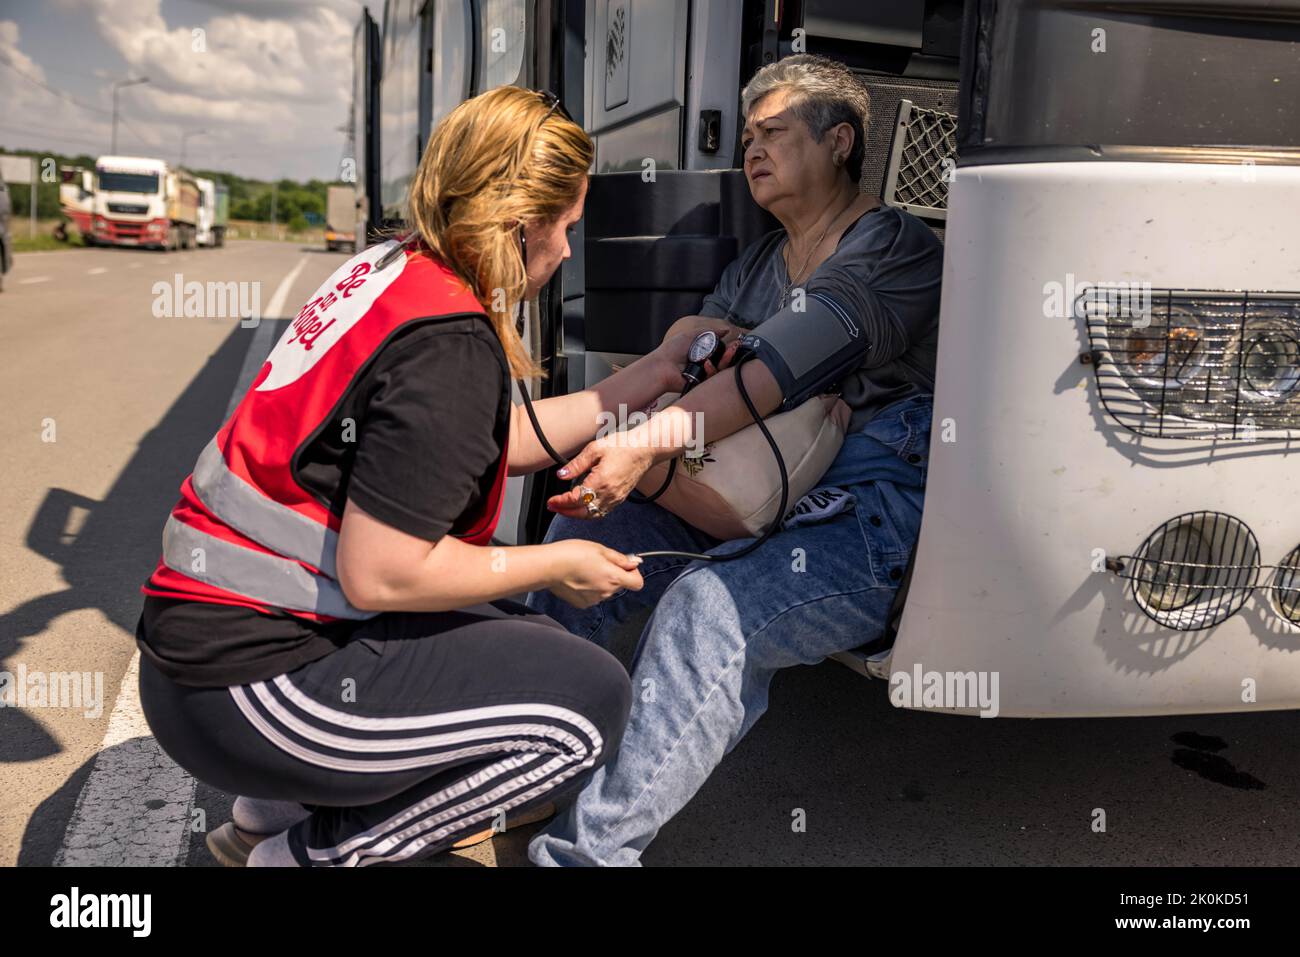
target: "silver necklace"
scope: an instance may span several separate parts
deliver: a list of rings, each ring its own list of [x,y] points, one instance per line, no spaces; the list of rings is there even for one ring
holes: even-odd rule
[[[828,222],[822,233],[805,258],[798,271],[791,273],[787,270],[787,280],[781,291],[779,308],[783,308],[786,304],[786,299],[795,282],[794,277],[803,273],[814,254],[824,240],[830,228],[856,201],[857,197],[855,197]],[[787,234],[787,248],[789,243]]]

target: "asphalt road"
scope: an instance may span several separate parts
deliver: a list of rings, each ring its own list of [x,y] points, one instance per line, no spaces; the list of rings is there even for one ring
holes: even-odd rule
[[[102,708],[0,708],[0,864],[49,864],[58,856],[99,750],[122,745],[105,741],[119,686],[132,660],[140,585],[157,559],[162,524],[199,450],[219,426],[255,332],[232,318],[158,318],[154,313],[156,280],[260,282],[262,308],[293,272],[276,319],[294,315],[309,293],[344,257],[286,244],[237,242],[225,249],[166,254],[98,249],[21,256],[0,297],[0,440],[4,451],[0,503],[0,671],[102,673]],[[894,710],[882,685],[830,663],[783,672],[773,687],[769,712],[644,855],[646,865],[959,864],[1295,864],[1299,858],[1300,746],[1292,713],[1064,721],[990,720]],[[428,863],[435,866],[521,865],[530,827]],[[117,782],[115,816],[128,828],[147,833],[160,800],[146,778]],[[228,818],[230,798],[198,783],[191,803],[211,828]],[[200,831],[189,831],[175,850],[181,864],[211,866]],[[635,642],[640,620],[622,636],[625,658]],[[1105,831],[1094,830],[1097,808],[1105,812]],[[806,829],[791,827],[800,810]]]

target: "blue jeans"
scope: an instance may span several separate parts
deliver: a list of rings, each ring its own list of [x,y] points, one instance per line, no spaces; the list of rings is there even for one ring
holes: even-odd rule
[[[716,766],[766,711],[770,682],[778,669],[819,662],[832,653],[856,647],[880,635],[920,528],[933,398],[924,394],[894,402],[856,433],[850,433],[818,488],[834,487],[852,494],[849,506],[827,517],[814,510],[809,521],[791,521],[751,554],[727,563],[652,556],[640,566],[645,585],[640,592],[622,591],[589,609],[576,609],[546,591],[529,594],[527,605],[556,619],[572,632],[607,648],[613,629],[638,606],[655,605],[632,661],[632,711],[619,751],[594,774],[577,799],[529,843],[530,860],[542,866],[591,865],[633,866],[662,826],[692,798]],[[553,519],[546,541],[587,537],[626,553],[668,548],[720,555],[739,550],[754,539],[719,542],[690,527],[657,505],[625,503],[600,520]]]

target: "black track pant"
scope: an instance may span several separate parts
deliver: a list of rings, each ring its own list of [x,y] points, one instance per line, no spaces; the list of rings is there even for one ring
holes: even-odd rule
[[[427,614],[386,613],[361,624],[350,643],[324,658],[266,681],[226,688],[194,688],[176,685],[142,657],[140,686],[143,711],[161,747],[195,778],[230,794],[303,803],[312,814],[289,830],[289,845],[301,865],[350,866],[415,859],[443,850],[456,840],[499,823],[501,818],[577,791],[619,746],[631,704],[630,680],[618,660],[544,616],[513,602],[502,601],[451,612]]]

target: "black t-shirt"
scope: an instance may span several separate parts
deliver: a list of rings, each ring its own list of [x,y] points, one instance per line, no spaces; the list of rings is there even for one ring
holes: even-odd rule
[[[474,521],[476,504],[490,494],[500,450],[501,421],[510,409],[505,354],[494,332],[480,315],[421,320],[407,324],[376,352],[327,420],[296,453],[292,464],[298,482],[341,516],[348,498],[374,518],[403,532],[430,541],[466,531]],[[357,621],[318,624],[284,613],[264,614],[250,608],[147,596],[137,634],[140,650],[165,674],[182,685],[220,687],[268,679],[326,655],[348,641]]]

